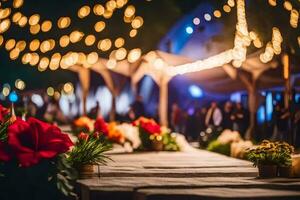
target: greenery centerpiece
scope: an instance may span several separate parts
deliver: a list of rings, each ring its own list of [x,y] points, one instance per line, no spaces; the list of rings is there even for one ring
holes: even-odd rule
[[[111,149],[111,145],[107,143],[103,135],[98,132],[87,133],[81,132],[78,136],[78,140],[75,146],[69,154],[68,160],[72,165],[75,169],[77,169],[79,174],[79,178],[89,178],[93,176],[94,172],[94,165],[97,165],[106,164],[108,159],[109,159],[104,153],[109,150]]]
[[[291,154],[293,153],[294,149],[292,146],[284,142],[271,142],[267,140],[264,140],[260,145],[254,148],[251,148],[247,153],[247,158],[252,162],[255,167],[258,167],[260,177],[276,177],[278,174],[278,169],[281,168],[290,168],[291,166],[292,161]]]

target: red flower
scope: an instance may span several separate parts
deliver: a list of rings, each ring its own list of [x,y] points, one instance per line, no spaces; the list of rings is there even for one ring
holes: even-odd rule
[[[27,122],[17,119],[8,129],[8,144],[14,154],[18,160],[21,166],[28,167],[36,164],[42,159],[50,159],[61,153],[66,153],[73,144],[68,135],[62,133],[58,127],[42,122],[34,118],[29,118]]]
[[[143,120],[140,124],[141,128],[142,128],[151,135],[158,134],[162,133],[161,132],[160,127],[158,124],[150,122],[143,122]]]
[[[102,117],[98,117],[100,118],[97,118],[94,124],[94,127],[95,131],[103,133],[104,135],[108,135],[108,125],[104,120]]]
[[[89,139],[89,135],[83,132],[81,132],[78,136],[79,141],[80,140],[87,141]]]
[[[9,109],[8,109],[4,107],[0,104],[0,122],[3,122],[7,114],[8,116],[9,113]]]
[[[0,161],[6,162],[10,160],[11,160],[12,156],[9,152],[9,150],[8,145],[0,141]]]

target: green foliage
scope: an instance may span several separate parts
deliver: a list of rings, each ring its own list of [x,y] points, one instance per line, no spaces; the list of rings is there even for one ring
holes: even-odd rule
[[[164,150],[167,151],[180,151],[180,147],[178,145],[176,141],[176,136],[169,133],[166,133],[162,135],[162,138],[164,146]]]
[[[79,140],[78,142],[69,154],[68,161],[75,167],[79,167],[83,165],[87,165],[92,164],[90,165],[106,164],[109,159],[104,153],[110,150],[111,149],[111,145],[104,140],[99,138],[89,137],[89,139],[87,140]]]
[[[248,156],[246,156],[249,161],[253,162],[253,165],[256,166],[260,164],[265,165],[275,165],[283,167],[291,166],[292,162],[291,154],[293,153],[294,149],[292,146],[284,142],[275,142],[275,143],[264,140],[258,147],[248,150],[247,155]]]
[[[214,140],[210,142],[207,148],[208,151],[210,151],[218,153],[225,155],[230,156],[230,144],[222,144],[218,141],[216,140]]]
[[[64,154],[62,154],[53,159],[44,159],[39,163],[33,166],[29,167],[20,167],[15,160],[8,162],[4,163],[0,163],[0,186],[3,192],[0,193],[0,200],[21,199],[27,200],[38,199],[48,200],[59,199],[65,199],[65,196],[77,196],[73,191],[74,187],[72,186],[76,179],[76,175],[73,168],[71,167],[70,163],[68,163]]]

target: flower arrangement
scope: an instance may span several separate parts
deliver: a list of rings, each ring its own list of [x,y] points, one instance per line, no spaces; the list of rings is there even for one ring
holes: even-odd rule
[[[93,176],[93,165],[97,165],[106,164],[108,159],[109,159],[104,153],[112,148],[111,147],[108,143],[107,144],[101,134],[98,132],[94,132],[89,134],[87,133],[81,132],[78,136],[78,140],[75,146],[69,154],[68,161],[78,170],[80,179],[81,178],[88,178]]]
[[[72,128],[73,133],[78,134],[82,132],[89,132],[93,130],[94,128],[94,121],[86,116],[83,116],[73,121]]]
[[[207,148],[208,151],[210,151],[222,154],[228,156],[232,155],[231,154],[231,144],[233,143],[242,141],[242,139],[239,133],[235,131],[225,130],[224,130],[217,139],[210,142]]]
[[[259,168],[259,172],[260,176],[265,177],[273,177],[277,176],[277,172],[278,168],[286,168],[284,167],[290,168],[292,163],[292,157],[291,157],[294,150],[293,146],[290,145],[284,142],[271,142],[267,140],[264,140],[260,145],[254,148],[249,149],[247,152],[247,156],[248,160],[252,162],[254,166]]]
[[[176,134],[171,134],[170,130],[164,127],[162,127],[158,124],[152,119],[144,118],[146,117],[141,117],[132,123],[132,125],[138,127],[139,132],[139,136],[141,140],[141,142],[140,149],[145,150],[150,150],[163,151],[161,150],[170,151],[179,151],[180,149],[176,141]]]
[[[0,183],[1,187],[4,192],[0,193],[0,199],[58,199],[63,195],[75,195],[73,192],[73,187],[71,183],[75,178],[73,169],[67,161],[67,151],[74,145],[67,134],[62,133],[60,129],[55,126],[45,123],[34,118],[30,118],[26,121],[16,117],[12,108],[12,113],[7,109],[0,106]]]

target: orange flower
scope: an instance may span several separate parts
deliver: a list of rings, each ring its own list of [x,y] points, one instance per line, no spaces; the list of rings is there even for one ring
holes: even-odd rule
[[[125,137],[123,133],[117,129],[116,122],[112,122],[108,124],[108,139],[114,142],[119,143],[121,144],[125,142]]]
[[[75,120],[74,121],[73,123],[75,127],[84,128],[85,128],[90,131],[94,130],[93,129],[93,120],[92,120],[89,118],[85,116],[83,116]]]

